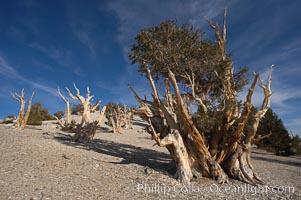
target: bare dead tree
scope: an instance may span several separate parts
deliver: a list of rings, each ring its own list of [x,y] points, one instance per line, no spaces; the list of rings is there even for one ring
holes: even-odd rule
[[[92,98],[93,100],[93,95],[91,96],[89,87],[87,87],[86,94],[86,98],[81,95],[79,90],[75,84],[74,82],[74,87],[76,91],[76,95],[73,95],[69,89],[69,88],[66,87],[66,91],[67,90],[70,97],[75,100],[79,100],[81,103],[83,107],[82,120],[81,125],[83,126],[92,122],[91,117],[91,111],[94,112],[99,105],[100,101],[97,101],[95,105],[92,106],[91,103]]]
[[[92,142],[93,139],[95,135],[97,128],[97,127],[103,118],[105,114],[106,108],[106,106],[104,106],[101,110],[99,115],[97,119],[93,122],[85,125],[86,126],[77,126],[76,131],[75,129],[75,134],[72,139],[73,141],[77,142],[88,143]]]
[[[20,103],[20,107],[18,116],[14,125],[14,127],[18,128],[19,129],[24,129],[27,123],[31,109],[32,101],[33,97],[35,93],[33,91],[28,103],[27,109],[25,114],[25,106],[26,102],[24,92],[24,88],[22,88],[21,93],[20,95],[16,93],[11,93],[12,97],[17,101]]]
[[[76,91],[76,95],[73,95],[67,86],[66,89],[70,97],[75,100],[79,100],[81,103],[83,107],[82,119],[80,124],[71,124],[70,104],[68,99],[62,95],[59,89],[58,88],[58,93],[60,97],[64,100],[65,104],[65,122],[63,122],[57,118],[58,123],[59,123],[62,128],[62,130],[73,132],[75,133],[72,138],[73,141],[77,142],[90,143],[93,139],[98,126],[102,119],[104,115],[106,110],[106,106],[103,107],[98,117],[95,121],[92,121],[91,116],[91,112],[93,112],[99,107],[100,101],[97,101],[94,105],[90,105],[93,98],[90,93],[89,87],[87,87],[87,89],[86,98],[81,95],[79,90],[75,84],[74,83],[74,87]]]
[[[125,129],[132,129],[132,122],[133,114],[131,110],[127,108],[125,104],[124,105],[122,110],[121,108],[121,124],[122,124],[121,126]]]
[[[117,109],[112,109],[114,110],[109,111],[109,119],[111,126],[112,124],[113,133],[122,133],[120,132],[121,126],[121,117],[120,108],[119,105]]]
[[[65,103],[65,113],[64,111],[65,120],[64,122],[56,117],[55,117],[58,122],[63,129],[68,129],[70,125],[71,119],[70,103],[68,99],[64,96],[62,94],[59,88],[58,89],[58,93],[61,98],[62,98]]]
[[[124,129],[131,129],[132,127],[132,122],[133,114],[132,110],[127,108],[125,104],[124,105],[120,104],[112,103],[114,102],[109,102],[107,105],[108,109],[107,110],[106,117],[108,121],[107,125],[112,126],[113,132],[114,133],[121,133],[121,130]]]

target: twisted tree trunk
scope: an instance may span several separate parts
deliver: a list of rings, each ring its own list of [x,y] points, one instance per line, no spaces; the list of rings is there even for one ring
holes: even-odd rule
[[[270,106],[271,91],[270,87],[272,68],[266,85],[260,84],[265,96],[261,109],[255,115],[251,130],[247,132],[245,127],[248,121],[252,106],[251,101],[254,90],[259,78],[259,74],[255,74],[243,105],[237,100],[237,94],[246,83],[246,69],[241,69],[234,73],[233,65],[226,52],[226,11],[225,9],[222,32],[219,30],[219,26],[207,20],[210,26],[215,32],[217,45],[200,40],[201,35],[191,27],[180,27],[170,21],[161,23],[158,27],[149,28],[141,32],[136,38],[138,44],[133,46],[130,58],[134,63],[139,63],[139,71],[146,75],[152,90],[152,101],[141,99],[135,91],[129,86],[141,107],[134,111],[149,123],[149,131],[158,145],[166,147],[176,164],[177,170],[176,176],[181,181],[186,183],[199,173],[203,175],[216,179],[221,183],[227,182],[229,177],[253,184],[263,183],[255,172],[254,168],[251,163],[251,149],[260,120]],[[156,76],[157,80],[165,82],[165,99],[160,99],[152,75]],[[190,106],[191,102],[198,107],[197,112],[191,113]],[[198,123],[208,123],[203,125]]]
[[[91,100],[92,100],[94,96],[91,96],[89,87],[87,87],[87,89],[86,98],[81,95],[79,90],[75,84],[74,82],[74,87],[76,91],[76,95],[73,95],[69,89],[69,88],[66,87],[66,91],[67,90],[70,97],[75,100],[79,100],[81,103],[83,107],[83,111],[82,116],[81,126],[83,126],[92,122],[91,117],[91,111],[94,111],[99,105],[100,101],[97,101],[95,105],[93,106],[91,106]]]
[[[56,117],[55,117],[58,122],[60,125],[62,129],[66,130],[70,129],[71,115],[70,107],[70,103],[68,99],[64,96],[61,93],[60,89],[58,87],[58,93],[61,98],[62,98],[65,103],[65,115],[64,113],[65,118],[64,122]]]
[[[74,83],[74,87],[76,91],[76,95],[73,95],[70,90],[66,87],[66,91],[67,90],[70,97],[75,100],[79,100],[80,101],[82,105],[84,110],[83,109],[82,119],[80,124],[74,124],[70,123],[71,114],[70,113],[70,107],[69,100],[62,95],[59,89],[58,90],[59,95],[64,101],[66,105],[65,106],[65,122],[63,122],[57,118],[58,123],[59,123],[62,128],[62,130],[67,131],[75,132],[74,137],[73,135],[72,140],[76,142],[89,143],[93,140],[97,127],[102,119],[104,115],[106,110],[106,106],[103,107],[97,119],[98,120],[92,121],[91,116],[91,112],[93,112],[96,110],[100,103],[100,101],[97,101],[92,107],[91,102],[91,101],[93,97],[90,93],[89,87],[87,87],[87,89],[86,98],[81,95],[79,90],[75,84]]]
[[[20,107],[18,116],[14,125],[15,128],[24,129],[26,124],[27,124],[28,119],[30,114],[32,102],[33,97],[35,93],[33,91],[29,100],[27,109],[25,115],[24,114],[25,106],[26,102],[24,94],[24,88],[23,88],[20,95],[16,93],[11,93],[12,97],[20,103]]]
[[[98,117],[94,122],[87,124],[84,126],[83,127],[80,125],[76,128],[75,133],[75,134],[72,139],[75,142],[88,143],[92,142],[93,139],[95,135],[97,128],[97,127],[103,118],[106,110],[106,106],[104,106],[100,112],[99,116]]]

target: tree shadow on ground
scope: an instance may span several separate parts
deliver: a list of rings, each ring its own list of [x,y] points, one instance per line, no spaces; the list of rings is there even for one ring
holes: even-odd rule
[[[136,121],[138,120],[132,122],[133,125],[144,127],[143,128],[147,126],[147,123],[143,121]]]
[[[301,167],[301,161],[287,160],[283,160],[267,157],[265,156],[268,155],[273,155],[269,153],[257,152],[252,152],[253,156],[252,154],[252,159],[256,160],[260,160],[264,161],[271,162],[279,164],[283,164],[299,167]],[[284,159],[288,158],[290,157],[284,157]]]
[[[97,152],[103,154],[123,159],[119,162],[111,162],[109,163],[124,165],[133,163],[136,164],[153,169],[156,171],[160,172],[169,176],[172,176],[176,171],[175,165],[171,163],[170,155],[164,153],[153,150],[135,146],[127,144],[119,143],[112,141],[105,140],[99,139],[94,139],[93,142],[87,145],[81,143],[73,142],[71,140],[71,135],[65,135],[61,134],[53,137],[53,138],[63,144],[83,149]]]

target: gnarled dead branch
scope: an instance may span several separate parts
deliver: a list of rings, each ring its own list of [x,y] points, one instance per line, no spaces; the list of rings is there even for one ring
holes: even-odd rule
[[[33,91],[28,103],[27,109],[25,114],[24,115],[25,106],[26,102],[24,94],[24,88],[22,88],[21,93],[20,95],[16,93],[11,93],[12,97],[20,103],[20,107],[18,116],[14,125],[15,128],[24,129],[26,124],[27,124],[28,119],[30,114],[32,102],[33,97],[35,93]]]

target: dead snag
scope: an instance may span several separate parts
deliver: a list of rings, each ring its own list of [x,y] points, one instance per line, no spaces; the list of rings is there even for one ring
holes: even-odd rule
[[[112,126],[113,132],[114,133],[121,133],[121,129],[131,129],[133,115],[131,110],[126,107],[126,105],[117,104],[112,102],[111,102],[107,104],[108,109],[107,110],[106,117],[108,121],[107,124],[110,126]]]
[[[65,115],[64,113],[65,118],[64,122],[56,117],[56,118],[62,129],[70,129],[71,115],[70,107],[70,103],[68,99],[64,96],[61,93],[60,89],[58,87],[58,93],[61,98],[62,98],[65,103]]]
[[[94,111],[99,105],[99,101],[93,106],[91,106],[91,100],[92,100],[94,96],[93,95],[91,96],[89,87],[87,87],[86,92],[86,98],[81,95],[79,90],[75,84],[74,82],[74,87],[76,91],[76,95],[73,95],[69,89],[69,88],[66,87],[66,91],[67,90],[70,97],[75,100],[79,100],[81,103],[83,107],[82,119],[81,124],[83,126],[92,122],[91,115],[90,117],[91,111]]]
[[[97,128],[97,127],[103,118],[106,110],[106,106],[104,106],[100,112],[100,113],[98,117],[95,121],[85,125],[86,126],[78,126],[75,132],[76,132],[72,139],[75,142],[87,143],[91,143],[95,135]]]
[[[132,122],[133,114],[130,108],[129,110],[124,103],[123,109],[121,109],[121,127],[122,127],[127,130],[128,129],[132,129]]]
[[[109,117],[110,123],[112,127],[113,131],[113,133],[120,133],[120,115],[118,111],[114,110],[111,112],[109,112]]]
[[[29,100],[26,112],[24,115],[25,106],[26,102],[24,94],[24,87],[21,91],[21,95],[20,95],[16,93],[11,93],[12,97],[20,103],[20,107],[18,116],[16,122],[14,123],[14,127],[20,129],[24,129],[27,123],[31,109],[32,101],[33,97],[35,93],[33,91]]]
[[[66,89],[70,97],[75,100],[79,100],[80,101],[82,105],[84,110],[83,109],[82,119],[80,124],[73,123],[70,119],[71,114],[70,113],[70,107],[69,100],[61,94],[60,90],[58,88],[58,93],[60,97],[64,100],[65,104],[65,122],[60,121],[62,120],[57,119],[59,124],[62,128],[62,130],[66,131],[75,132],[74,136],[73,136],[72,140],[76,142],[81,142],[88,143],[92,141],[98,126],[104,115],[106,110],[106,106],[103,107],[101,111],[97,120],[93,121],[92,122],[91,116],[91,112],[94,112],[98,107],[100,103],[100,101],[96,101],[95,105],[91,105],[91,102],[93,98],[90,93],[89,87],[87,87],[87,89],[86,98],[81,95],[79,90],[75,84],[74,83],[74,87],[76,91],[76,95],[73,95],[70,90],[66,87]]]

